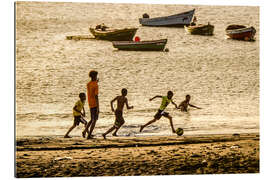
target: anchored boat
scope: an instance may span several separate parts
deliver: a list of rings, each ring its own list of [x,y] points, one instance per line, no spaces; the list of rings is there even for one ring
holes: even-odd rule
[[[214,26],[209,23],[206,25],[197,25],[185,26],[185,28],[186,32],[187,32],[194,35],[213,35],[214,27]]]
[[[159,17],[153,18],[149,18],[149,15],[145,14],[144,13],[143,18],[139,18],[139,23],[143,25],[144,26],[152,26],[175,27],[182,27],[185,25],[190,25],[193,19],[193,14],[194,16],[195,9],[193,9],[193,10],[169,16]]]
[[[248,40],[246,41],[253,40],[254,40],[254,37],[256,33],[256,29],[255,28],[251,26],[252,27],[248,27],[241,25],[230,25],[226,28],[225,32],[226,30],[226,35],[231,38],[234,39],[243,40]]]
[[[113,46],[114,47],[120,50],[137,51],[163,51],[166,45],[167,41],[167,39],[160,39],[160,40],[142,41],[114,41],[112,42]]]
[[[98,26],[95,28],[89,28],[90,31],[96,39],[104,40],[115,41],[131,41],[136,33],[136,30],[137,32],[138,28],[133,28],[115,29],[111,29],[105,26]]]

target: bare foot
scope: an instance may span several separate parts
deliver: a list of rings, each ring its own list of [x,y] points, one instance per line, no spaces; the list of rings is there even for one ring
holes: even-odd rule
[[[87,139],[93,139],[94,137],[94,135],[92,135],[88,134]]]
[[[111,134],[116,137],[119,136],[115,133]]]
[[[65,134],[64,138],[72,138],[70,136],[66,135]]]
[[[104,134],[102,134],[103,138],[106,139],[106,135]]]
[[[141,133],[143,129],[143,125],[142,127],[141,125],[139,133],[140,131]]]

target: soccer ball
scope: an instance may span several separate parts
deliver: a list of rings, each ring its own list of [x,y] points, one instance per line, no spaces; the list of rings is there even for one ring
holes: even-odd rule
[[[176,134],[179,136],[183,135],[184,132],[182,128],[177,128],[176,130]]]

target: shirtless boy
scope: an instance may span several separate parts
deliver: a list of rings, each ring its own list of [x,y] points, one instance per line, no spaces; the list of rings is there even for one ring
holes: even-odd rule
[[[198,109],[202,109],[201,108],[196,106],[189,103],[190,101],[190,97],[191,99],[190,95],[186,95],[186,99],[179,104],[178,108],[183,112],[187,112],[188,110],[188,106],[193,107]]]
[[[127,89],[123,88],[121,91],[121,94],[123,95],[115,97],[111,102],[111,109],[115,114],[115,122],[113,126],[108,131],[103,134],[102,135],[104,139],[106,139],[106,135],[115,130],[113,134],[111,135],[116,136],[117,136],[117,132],[120,128],[125,122],[123,116],[122,117],[124,105],[126,104],[127,109],[131,109],[134,107],[128,105],[128,99],[126,97],[127,93]],[[117,107],[115,111],[114,109],[113,104],[116,100],[117,102]]]

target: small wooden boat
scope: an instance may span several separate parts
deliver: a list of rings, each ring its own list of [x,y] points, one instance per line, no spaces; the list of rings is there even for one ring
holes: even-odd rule
[[[115,41],[131,41],[136,33],[136,32],[138,28],[133,28],[115,29],[111,29],[105,26],[107,28],[97,28],[99,26],[96,26],[96,28],[92,28],[90,27],[89,29],[90,31],[96,39],[104,40]]]
[[[116,48],[120,50],[137,51],[163,51],[167,42],[167,39],[159,39],[161,40],[143,41],[113,41],[112,43],[114,48]]]
[[[143,18],[139,18],[139,23],[143,25],[143,26],[147,26],[170,27],[182,27],[185,25],[190,25],[193,19],[193,14],[194,16],[195,9],[193,9],[193,10],[177,14],[174,15],[161,17],[151,18],[146,14],[143,15]]]
[[[209,23],[206,25],[198,25],[184,26],[187,33],[189,33],[193,35],[213,35],[214,27],[214,26]]]
[[[255,37],[256,32],[255,28],[251,26],[252,27],[248,27],[241,25],[230,25],[226,28],[225,32],[226,30],[226,35],[231,38],[233,39],[244,40],[254,40],[254,35]]]

